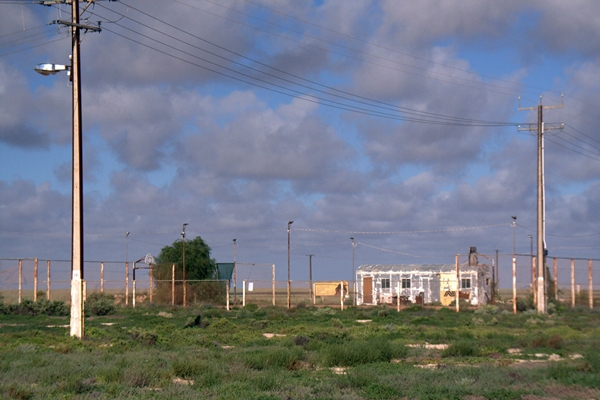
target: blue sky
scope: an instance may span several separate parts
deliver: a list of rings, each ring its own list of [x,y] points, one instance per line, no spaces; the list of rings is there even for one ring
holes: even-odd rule
[[[500,2],[422,1],[293,1],[128,0],[96,3],[82,15],[92,23],[102,21],[103,32],[84,34],[82,47],[86,260],[122,261],[153,253],[178,239],[182,223],[188,222],[188,238],[200,235],[209,243],[218,262],[233,260],[232,238],[237,238],[239,262],[275,264],[284,270],[287,262],[287,222],[293,219],[292,278],[307,279],[307,254],[315,254],[313,268],[316,279],[350,279],[351,236],[358,241],[355,264],[449,262],[475,245],[484,254],[501,253],[501,273],[507,275],[512,247],[511,215],[517,215],[516,250],[526,260],[536,223],[536,138],[518,131],[516,124],[536,122],[535,112],[518,111],[518,96],[522,106],[551,105],[558,105],[564,92],[564,108],[545,111],[545,121],[565,123],[565,130],[552,132],[546,140],[547,238],[550,256],[600,258],[598,211],[600,207],[600,138],[597,134],[600,61],[599,24],[600,4],[589,1],[504,1]],[[55,19],[69,19],[69,6],[44,7],[26,2],[0,0],[0,270],[13,258],[68,259],[70,252],[70,90],[66,76],[40,77],[32,69],[39,62],[67,63],[70,45],[67,28],[46,24]]]

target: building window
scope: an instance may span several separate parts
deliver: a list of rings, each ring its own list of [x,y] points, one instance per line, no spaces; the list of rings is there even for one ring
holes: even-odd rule
[[[490,284],[490,279],[488,278],[486,278],[486,286],[489,286]]]
[[[382,278],[381,281],[381,285],[382,289],[389,289],[390,287],[390,278]]]
[[[466,289],[471,288],[471,279],[469,278],[465,278],[461,279],[461,287],[462,289]]]
[[[401,282],[401,285],[403,289],[406,289],[411,287],[411,282],[410,278],[403,278]]]

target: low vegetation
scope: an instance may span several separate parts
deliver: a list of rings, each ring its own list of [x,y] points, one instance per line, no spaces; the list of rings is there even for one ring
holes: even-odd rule
[[[437,399],[600,398],[600,313],[582,309],[566,310],[547,316],[526,312],[514,315],[495,308],[455,313],[448,309],[432,310],[413,307],[400,312],[386,307],[336,309],[305,306],[290,309],[250,305],[230,311],[211,306],[193,308],[144,306],[136,309],[116,307],[106,297],[87,298],[86,338],[82,341],[68,337],[68,307],[23,301],[19,306],[0,304],[0,397],[21,399],[46,398],[129,398],[289,399]]]

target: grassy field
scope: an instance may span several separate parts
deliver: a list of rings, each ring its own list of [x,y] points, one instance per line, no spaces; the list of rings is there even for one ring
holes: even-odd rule
[[[539,316],[529,311],[515,315],[490,307],[456,314],[449,309],[431,310],[414,307],[399,312],[386,307],[337,309],[326,307],[315,308],[301,305],[291,309],[250,305],[229,311],[208,306],[187,309],[147,306],[134,309],[118,308],[114,315],[86,317],[86,338],[81,341],[68,337],[68,317],[0,315],[0,397],[23,399],[46,398],[90,399],[95,398],[316,399],[563,399],[600,398],[600,313],[581,308],[562,310],[548,316]]]

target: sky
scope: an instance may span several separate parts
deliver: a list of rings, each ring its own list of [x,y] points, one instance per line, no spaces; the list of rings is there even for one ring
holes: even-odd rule
[[[307,280],[310,253],[315,280],[348,279],[360,264],[454,263],[456,254],[466,255],[470,246],[492,258],[498,250],[501,279],[507,287],[513,247],[524,265],[536,241],[537,133],[523,129],[537,123],[537,105],[542,104],[546,126],[565,126],[545,133],[546,241],[550,257],[600,259],[600,138],[598,134],[600,93],[600,1],[508,0],[500,2],[361,0],[128,0],[95,2],[82,11],[82,23],[101,26],[102,31],[82,34],[81,48],[84,180],[84,254],[90,279],[97,274],[96,261],[133,261],[181,239],[182,224],[187,222],[186,238],[203,237],[217,262],[233,262],[236,238],[236,262],[247,264],[239,273],[251,280],[270,275],[270,265],[276,264],[278,281],[287,279],[288,221],[292,221],[290,236],[291,280]],[[41,6],[30,1],[0,0],[0,272],[12,267],[15,259],[69,260],[71,245],[71,90],[66,73],[42,77],[32,69],[38,62],[69,64],[70,41],[68,28],[50,22],[70,19],[70,5]]]

